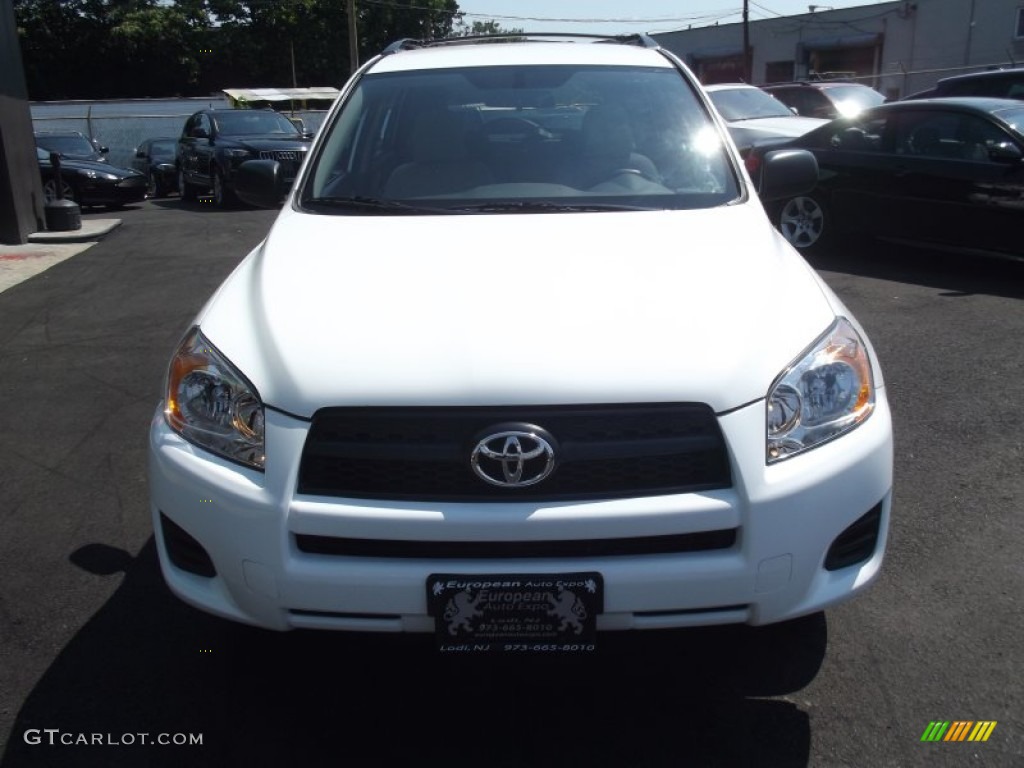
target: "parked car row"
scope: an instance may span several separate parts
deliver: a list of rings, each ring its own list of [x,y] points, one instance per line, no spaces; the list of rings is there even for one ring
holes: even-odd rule
[[[809,150],[820,168],[818,185],[811,193],[765,203],[771,218],[789,242],[805,252],[815,252],[840,236],[865,235],[942,249],[1010,256],[1024,256],[1024,245],[1018,236],[1024,217],[1024,104],[1019,99],[958,96],[954,94],[989,94],[1024,97],[1024,68],[977,73],[942,79],[934,89],[885,105],[883,95],[861,84],[833,82],[774,84],[760,88],[740,83],[705,86],[710,98],[723,118],[756,184],[767,155],[776,150]],[[817,113],[818,119],[803,116]]]
[[[748,155],[747,167],[755,173],[766,155],[776,149],[806,149],[815,156],[820,171],[817,187],[809,194],[768,205],[771,216],[787,240],[801,250],[814,251],[839,236],[865,235],[959,251],[1015,256],[1024,256],[1024,241],[1019,237],[1024,219],[1024,103],[1018,100],[959,97],[895,102],[868,109],[855,118],[840,118],[795,139],[759,145]]]
[[[146,194],[146,180],[144,175],[133,170],[120,168],[94,159],[76,159],[54,150],[60,157],[60,181],[51,159],[51,151],[37,145],[36,151],[43,187],[44,199],[48,203],[58,198],[73,200],[82,206],[100,206],[117,207],[142,201]]]
[[[46,200],[50,201],[60,195],[84,206],[101,205],[118,206],[179,192],[184,200],[192,200],[201,194],[211,194],[219,207],[235,204],[234,183],[238,167],[249,159],[277,160],[284,181],[288,186],[293,181],[311,143],[311,135],[299,130],[292,121],[272,110],[204,109],[187,119],[180,137],[157,137],[144,140],[136,148],[130,169],[111,166],[106,157],[109,149],[78,131],[36,132],[35,139]],[[51,153],[59,154],[62,174],[59,186],[50,158]]]

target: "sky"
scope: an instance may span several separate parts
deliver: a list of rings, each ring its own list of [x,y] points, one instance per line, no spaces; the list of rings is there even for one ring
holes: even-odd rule
[[[504,28],[518,28],[528,32],[569,32],[606,34],[672,31],[689,27],[741,22],[743,0],[457,0],[467,22],[495,20]],[[754,20],[808,13],[810,3],[805,0],[749,0],[750,19]],[[828,3],[814,3],[818,11],[877,4],[878,0],[833,0]]]

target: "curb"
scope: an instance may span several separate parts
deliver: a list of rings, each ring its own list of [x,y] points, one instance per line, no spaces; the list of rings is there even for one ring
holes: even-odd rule
[[[91,241],[104,236],[118,227],[122,224],[122,219],[83,219],[81,229],[55,232],[43,231],[28,235],[28,243],[70,243]]]

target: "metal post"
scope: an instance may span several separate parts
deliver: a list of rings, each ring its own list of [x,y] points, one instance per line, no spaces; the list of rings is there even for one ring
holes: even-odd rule
[[[32,122],[13,5],[8,2],[0,2],[0,243],[20,244],[26,242],[30,234],[42,229],[44,221],[42,184],[39,166],[36,157]]]
[[[355,73],[359,66],[358,45],[355,0],[347,0],[348,33],[349,43],[350,73]]]
[[[743,74],[744,82],[751,83],[751,61],[749,39],[749,0],[744,0],[742,15],[743,41]]]

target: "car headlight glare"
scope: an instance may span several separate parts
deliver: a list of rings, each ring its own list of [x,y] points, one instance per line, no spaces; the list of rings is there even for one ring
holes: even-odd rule
[[[234,366],[209,343],[198,329],[193,329],[186,336],[173,357],[169,368],[165,404],[165,416],[170,427],[184,438],[212,452],[250,467],[262,470],[265,462],[264,439],[264,407],[255,389]]]
[[[853,326],[844,318],[838,318],[832,326],[813,346],[778,377],[768,393],[766,418],[767,438],[767,463],[771,463],[782,460],[826,442],[854,428],[868,418],[874,408],[875,397],[870,358],[865,344]]]
[[[228,149],[224,151],[226,156],[235,159],[249,157],[253,154],[249,150],[243,149]]]

